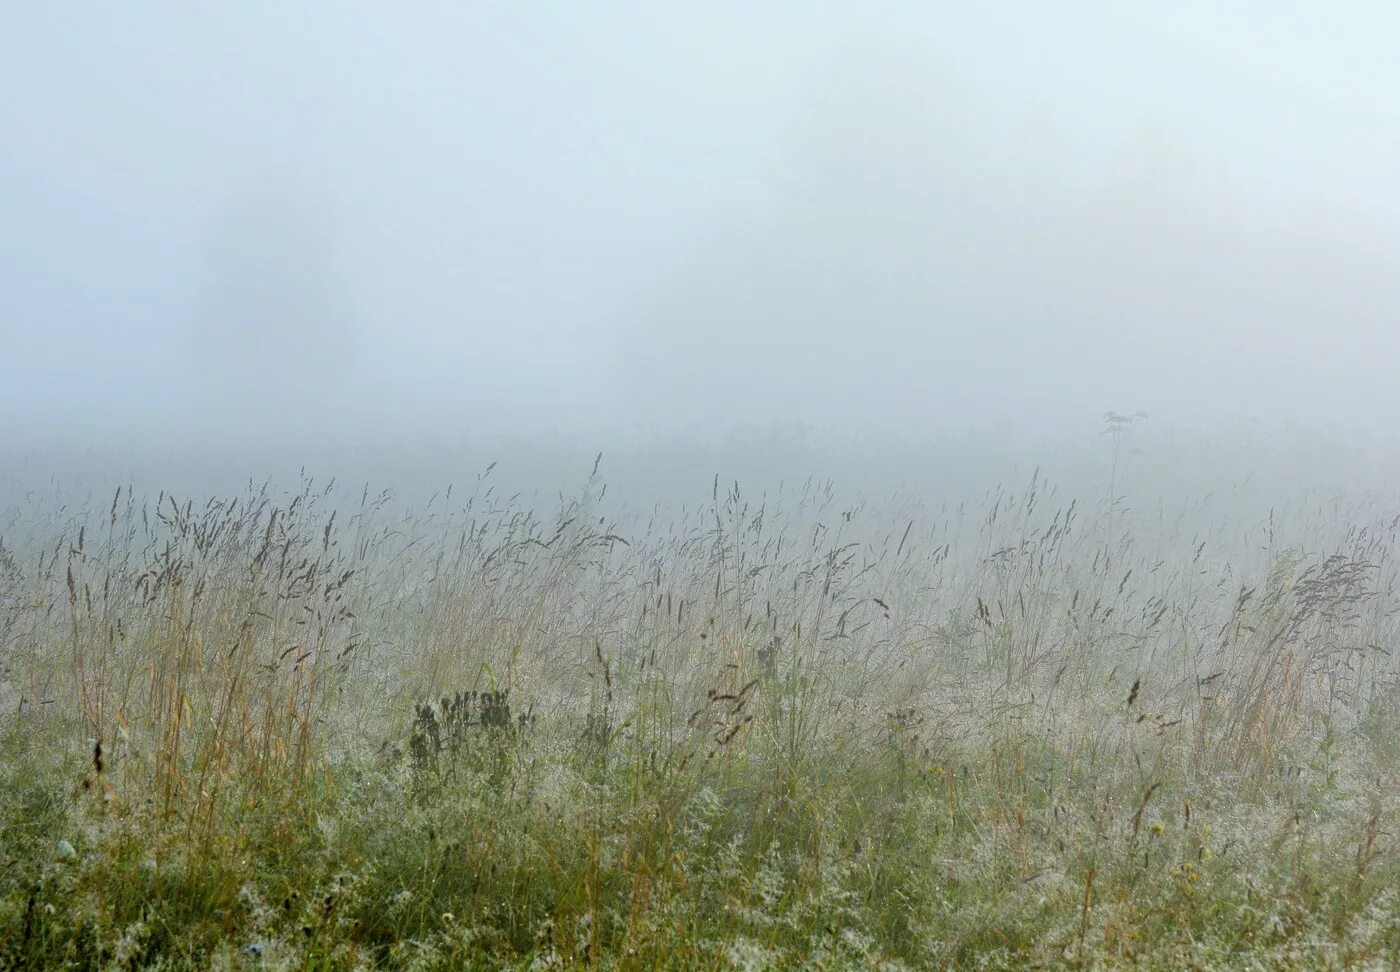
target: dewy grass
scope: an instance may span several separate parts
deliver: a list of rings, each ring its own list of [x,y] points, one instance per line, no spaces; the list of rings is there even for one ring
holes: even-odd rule
[[[761,501],[715,486],[708,506],[667,523],[601,520],[594,491],[546,516],[484,491],[457,506],[405,517],[382,495],[345,503],[328,487],[203,500],[122,491],[88,511],[19,511],[0,551],[0,749],[0,960],[9,968],[1191,968],[1386,967],[1400,951],[1397,883],[1396,518],[1371,505],[1261,523],[1195,523],[1133,513],[1113,496],[1098,519],[1039,484],[990,496],[983,511],[837,508],[829,485]]]

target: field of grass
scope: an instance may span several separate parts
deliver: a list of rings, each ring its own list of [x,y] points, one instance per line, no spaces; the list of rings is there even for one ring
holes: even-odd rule
[[[1396,511],[1378,500],[1300,495],[1290,507],[1243,522],[1202,504],[1181,511],[1074,500],[1037,481],[955,509],[904,499],[846,507],[821,483],[762,498],[716,482],[696,508],[612,522],[594,484],[556,509],[532,511],[482,485],[469,498],[449,494],[408,515],[389,498],[305,485],[214,500],[120,491],[76,508],[33,498],[0,525],[0,963],[11,968],[323,969],[434,968],[1389,968],[1400,953],[1400,872],[1396,859],[1400,717],[1397,671]]]

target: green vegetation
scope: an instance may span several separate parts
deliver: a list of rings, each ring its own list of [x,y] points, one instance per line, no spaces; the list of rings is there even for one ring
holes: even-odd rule
[[[600,517],[595,485],[552,517],[535,515],[486,489],[407,518],[384,496],[345,503],[310,485],[285,498],[261,488],[228,502],[118,495],[86,511],[33,505],[7,522],[0,554],[0,963],[13,968],[325,969],[388,968],[1383,968],[1400,953],[1400,880],[1396,860],[1400,718],[1394,658],[1396,521],[1369,504],[1345,507],[1309,500],[1260,524],[1136,513],[1114,499],[1096,516],[1034,482],[1027,491],[992,495],[982,510],[840,508],[824,486],[762,501],[717,488],[707,507],[669,522],[615,524]]]

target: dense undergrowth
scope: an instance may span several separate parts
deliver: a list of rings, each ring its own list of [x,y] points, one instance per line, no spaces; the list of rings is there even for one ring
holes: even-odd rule
[[[88,510],[30,505],[1,527],[0,961],[12,968],[638,968],[1387,967],[1400,952],[1400,896],[1395,855],[1400,698],[1395,691],[1395,519],[1375,504],[1309,500],[1258,523],[1110,508],[1091,514],[1035,482],[1024,492],[989,495],[984,509],[838,508],[826,486],[753,502],[734,487],[692,514],[615,524],[599,516],[595,489],[544,518],[490,492],[405,517],[382,495],[346,503],[331,488],[199,502],[121,492]]]

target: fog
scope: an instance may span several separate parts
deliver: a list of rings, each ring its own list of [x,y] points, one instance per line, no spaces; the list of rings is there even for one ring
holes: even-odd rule
[[[504,454],[545,482],[610,450],[633,476],[708,476],[719,467],[868,478],[879,453],[896,480],[929,482],[932,468],[981,468],[989,479],[1101,455],[1104,412],[1144,410],[1161,439],[1198,435],[1197,481],[1238,451],[1221,434],[1286,441],[1298,456],[1332,457],[1338,479],[1389,470],[1371,457],[1400,413],[1393,368],[1400,357],[1400,151],[1393,11],[1379,4],[1180,3],[1156,12],[1117,4],[790,4],[6,4],[0,11],[0,436],[31,478],[94,465],[123,476],[140,455],[196,457],[242,475],[252,467],[345,466],[377,476],[445,476]]]

